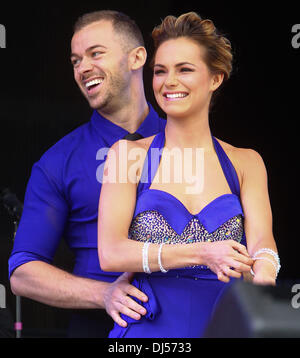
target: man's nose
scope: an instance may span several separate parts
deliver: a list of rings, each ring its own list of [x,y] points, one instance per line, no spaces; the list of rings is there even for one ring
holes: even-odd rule
[[[86,57],[83,57],[81,61],[79,66],[78,71],[81,74],[85,74],[87,72],[92,71],[93,67],[92,61]]]

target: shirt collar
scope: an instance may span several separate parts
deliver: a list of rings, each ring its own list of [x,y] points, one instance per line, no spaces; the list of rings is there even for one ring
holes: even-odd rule
[[[115,142],[122,138],[130,132],[110,121],[101,115],[94,109],[91,119],[91,124],[101,136],[108,146],[112,146]],[[162,124],[164,120],[160,119],[157,113],[153,108],[149,102],[148,104],[149,108],[149,112],[145,119],[137,130],[136,132],[140,134],[144,137],[147,137],[156,134],[164,128],[163,124]]]

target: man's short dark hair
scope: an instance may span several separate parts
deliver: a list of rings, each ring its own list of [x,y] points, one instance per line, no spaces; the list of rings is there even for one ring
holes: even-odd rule
[[[125,37],[126,41],[126,47],[134,48],[140,46],[144,46],[144,40],[141,32],[134,20],[133,20],[127,15],[121,12],[116,11],[112,10],[102,10],[88,13],[83,15],[78,18],[73,27],[74,33],[80,30],[89,24],[103,20],[109,21],[112,23],[114,31],[120,36]]]

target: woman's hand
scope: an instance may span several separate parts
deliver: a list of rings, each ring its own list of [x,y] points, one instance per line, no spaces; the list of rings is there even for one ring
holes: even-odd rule
[[[140,320],[141,316],[146,314],[146,309],[140,305],[133,299],[128,295],[135,297],[144,302],[148,300],[147,296],[143,292],[139,291],[136,287],[130,284],[133,277],[134,273],[129,273],[125,272],[115,281],[109,285],[104,294],[104,302],[106,311],[112,318],[116,323],[123,327],[127,327],[127,323],[120,317],[120,313],[124,314],[136,320]]]
[[[211,270],[217,274],[219,280],[227,283],[230,281],[230,277],[239,278],[241,277],[241,273],[246,272],[250,272],[253,261],[249,255],[245,246],[233,240],[226,240],[222,241],[214,242],[209,242],[205,243],[204,254],[204,259],[205,263]]]
[[[253,276],[252,283],[260,285],[270,285],[274,286],[276,285],[276,281],[274,277],[274,276],[271,275],[267,273],[259,272]]]
[[[252,283],[262,285],[276,285],[276,271],[274,267],[269,261],[265,260],[261,259],[263,260],[255,260],[255,264],[253,266],[254,275],[252,279]]]

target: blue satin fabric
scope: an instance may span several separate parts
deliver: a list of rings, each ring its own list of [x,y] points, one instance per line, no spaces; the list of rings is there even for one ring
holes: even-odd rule
[[[166,273],[156,272],[150,274],[138,273],[134,276],[133,284],[148,296],[148,303],[137,302],[146,308],[147,314],[137,321],[123,315],[123,319],[127,321],[128,325],[125,329],[116,324],[110,333],[109,338],[197,338],[201,337],[217,303],[223,292],[235,279],[231,278],[230,283],[226,284],[218,280],[214,272],[205,266],[197,266],[199,267],[170,270]],[[244,216],[240,200],[240,188],[237,174],[230,160],[217,140],[213,136],[213,142],[223,171],[232,193],[219,196],[195,215],[191,214],[181,202],[171,194],[160,190],[150,189],[151,184],[159,164],[160,157],[153,165],[149,157],[152,148],[163,148],[165,141],[165,132],[160,132],[154,139],[148,151],[148,155],[144,167],[141,181],[138,186],[137,193],[137,200],[133,220],[140,214],[146,211],[153,210],[159,212],[173,229],[180,235],[188,223],[195,217],[202,224],[209,233],[213,232],[230,219],[239,215]],[[245,231],[240,242],[246,246]]]

